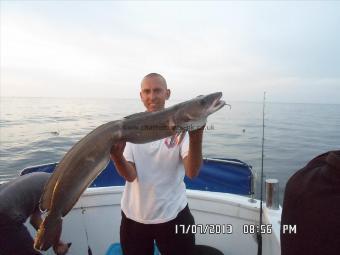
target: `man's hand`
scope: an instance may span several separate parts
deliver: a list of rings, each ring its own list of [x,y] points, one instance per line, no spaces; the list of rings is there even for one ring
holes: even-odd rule
[[[119,143],[115,143],[111,148],[110,155],[111,153],[111,158],[114,162],[119,161],[123,158],[123,154],[126,144],[126,142],[117,142]]]
[[[190,131],[189,130],[189,135],[190,139],[195,139],[195,140],[197,139],[202,140],[203,132],[206,125],[205,123],[203,126],[198,129]]]
[[[202,162],[202,147],[203,133],[205,126],[204,124],[201,128],[191,131],[189,131],[189,151],[187,156],[183,160],[186,176],[192,179],[198,176]]]
[[[71,243],[65,244],[67,243],[65,243],[60,240],[58,244],[54,246],[53,245],[53,249],[56,254],[57,255],[63,255],[67,254],[68,251],[70,246],[71,246]]]
[[[30,224],[37,230],[38,230],[40,225],[42,222],[41,214],[39,209],[38,207],[30,217]]]
[[[110,154],[114,164],[117,171],[123,178],[129,182],[131,182],[135,180],[137,176],[137,174],[135,166],[133,163],[126,161],[126,160],[123,154],[126,144],[126,142],[119,142],[114,144],[111,148]]]

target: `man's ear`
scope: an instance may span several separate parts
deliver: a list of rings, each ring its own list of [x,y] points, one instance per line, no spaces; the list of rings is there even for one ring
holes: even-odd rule
[[[168,100],[171,94],[171,93],[170,89],[167,89],[166,96],[166,100]]]

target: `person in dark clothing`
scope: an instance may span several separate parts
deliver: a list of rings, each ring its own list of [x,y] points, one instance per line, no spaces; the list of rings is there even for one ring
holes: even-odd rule
[[[21,176],[4,184],[0,185],[0,255],[38,255],[42,254],[33,248],[33,240],[24,224],[30,216],[30,224],[36,229],[38,229],[41,222],[41,213],[39,209],[39,201],[45,184],[51,175],[47,173],[33,173]],[[69,246],[60,240],[56,242],[53,248],[57,255],[63,255],[67,253]]]
[[[295,173],[289,180],[286,186],[283,207],[281,223],[281,255],[305,254],[312,255],[321,255],[325,254],[330,255],[340,254],[340,155],[340,151],[330,151],[315,158],[311,161],[303,168]],[[289,226],[297,230],[290,233],[286,230]]]

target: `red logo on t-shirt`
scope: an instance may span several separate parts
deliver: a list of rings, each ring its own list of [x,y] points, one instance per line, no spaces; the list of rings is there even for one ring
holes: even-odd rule
[[[167,137],[164,142],[168,149],[173,148],[177,145],[179,145],[182,141],[185,135],[185,133],[179,133],[181,134],[176,134],[170,137]]]

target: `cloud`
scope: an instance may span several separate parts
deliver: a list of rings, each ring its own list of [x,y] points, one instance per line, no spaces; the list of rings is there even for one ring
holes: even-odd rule
[[[1,96],[117,97],[138,97],[139,82],[144,75],[150,72],[160,72],[166,77],[175,98],[185,98],[215,91],[223,91],[227,97],[233,100],[261,100],[264,90],[272,91],[273,100],[284,100],[309,101],[302,93],[294,94],[290,92],[313,83],[315,93],[320,93],[322,86],[326,86],[330,89],[337,89],[339,74],[338,65],[340,57],[336,44],[340,38],[334,33],[334,28],[339,20],[334,9],[339,9],[340,4],[326,5],[309,4],[307,9],[303,4],[291,3],[269,3],[199,2],[194,5],[190,2],[181,3],[173,2],[160,3],[156,2],[100,2],[86,2],[71,3],[43,2],[13,3],[6,2],[1,12]],[[317,97],[310,93],[311,102]],[[331,96],[331,101],[335,102],[336,98]],[[311,20],[311,16],[316,17],[316,21]]]

